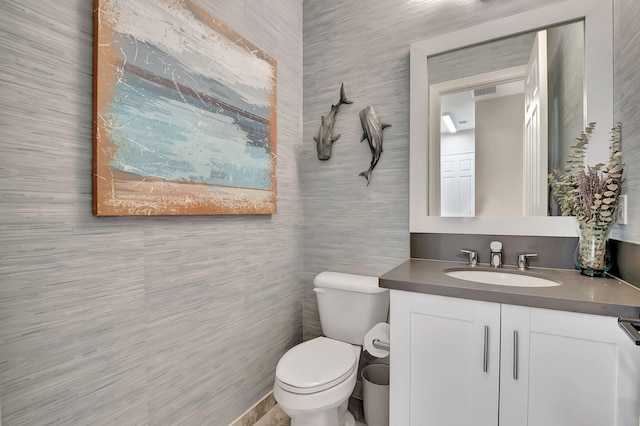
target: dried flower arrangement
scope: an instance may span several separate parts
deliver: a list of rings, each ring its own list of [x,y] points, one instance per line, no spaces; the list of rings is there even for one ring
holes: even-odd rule
[[[619,205],[619,198],[624,176],[624,169],[620,147],[620,138],[621,124],[617,122],[611,131],[610,150],[608,163],[585,167],[585,157],[589,142],[595,123],[591,122],[580,135],[572,149],[564,171],[555,170],[549,176],[551,189],[559,204],[563,216],[575,216],[580,230],[580,239],[576,259],[583,273],[594,276],[606,273],[606,241],[612,226],[616,219]]]

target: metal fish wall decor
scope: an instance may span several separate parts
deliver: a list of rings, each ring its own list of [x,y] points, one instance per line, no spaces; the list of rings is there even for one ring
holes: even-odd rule
[[[367,106],[359,114],[363,132],[360,142],[367,138],[372,156],[372,157],[369,169],[360,173],[359,176],[364,176],[367,180],[367,186],[369,185],[372,171],[377,164],[383,151],[383,136],[382,132],[384,128],[392,126],[390,124],[382,123],[372,106]]]
[[[337,112],[338,113],[339,109],[342,104],[350,104],[353,102],[346,98],[344,90],[344,84],[341,84],[340,95],[339,101],[336,105],[332,105],[329,113],[326,117],[321,115],[321,125],[317,135],[313,138],[317,145],[317,154],[319,160],[328,160],[331,156],[332,144],[340,138],[340,134],[333,136],[333,129],[335,122]]]

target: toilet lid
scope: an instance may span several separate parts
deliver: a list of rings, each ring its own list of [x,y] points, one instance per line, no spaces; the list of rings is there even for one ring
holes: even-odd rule
[[[357,367],[357,361],[356,352],[350,344],[323,337],[319,337],[297,345],[286,352],[277,364],[276,377],[282,387],[290,392],[299,393],[307,393],[318,392],[336,385],[345,380]]]

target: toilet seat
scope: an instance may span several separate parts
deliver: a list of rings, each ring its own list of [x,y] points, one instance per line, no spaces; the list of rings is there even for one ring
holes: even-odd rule
[[[330,388],[344,381],[357,369],[358,361],[355,350],[351,344],[323,337],[319,337],[299,344],[284,354],[278,363],[276,370],[276,380],[279,386],[286,391],[298,394],[309,394],[319,392]]]

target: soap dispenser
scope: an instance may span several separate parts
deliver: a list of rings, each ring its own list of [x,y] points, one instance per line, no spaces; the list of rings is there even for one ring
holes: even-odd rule
[[[490,259],[490,266],[496,268],[502,267],[502,243],[499,241],[492,241],[490,244],[490,252],[491,250]]]

